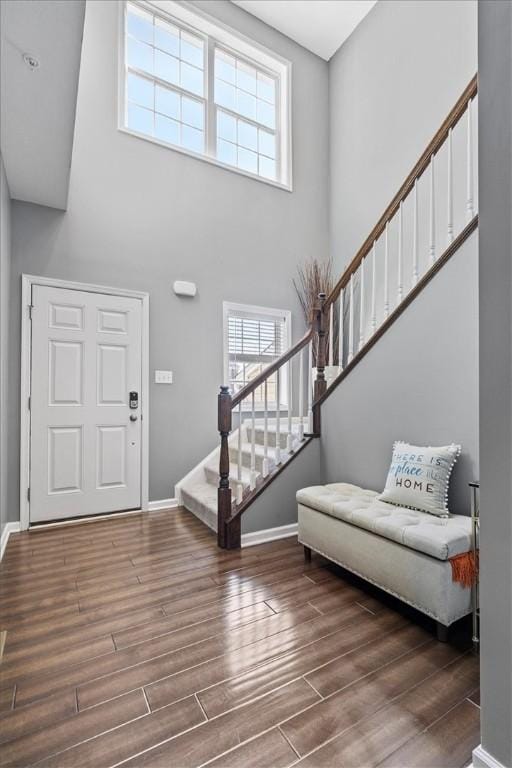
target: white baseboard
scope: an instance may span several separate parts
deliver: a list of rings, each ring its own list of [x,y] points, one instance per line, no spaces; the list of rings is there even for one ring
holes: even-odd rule
[[[151,501],[148,504],[148,512],[177,508],[179,506],[177,498],[170,498],[166,499]]]
[[[20,531],[20,522],[7,522],[4,527],[1,538],[0,549],[0,561],[3,557],[4,553],[7,546],[8,540],[11,533],[15,533]]]
[[[296,523],[263,530],[242,534],[241,539],[241,547],[248,547],[260,544],[289,537],[296,536],[298,531],[298,524]]]
[[[473,752],[473,762],[472,764],[473,768],[507,768],[498,761],[489,753],[481,745],[477,746]]]

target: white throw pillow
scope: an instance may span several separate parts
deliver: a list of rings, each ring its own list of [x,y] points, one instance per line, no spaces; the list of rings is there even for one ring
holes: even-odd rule
[[[453,444],[448,446],[434,447],[426,447],[414,446],[404,442],[398,441],[394,443],[392,459],[384,491],[379,499],[388,503],[429,513],[441,517],[448,517],[449,511],[447,506],[449,481],[453,467],[461,451],[461,446]]]

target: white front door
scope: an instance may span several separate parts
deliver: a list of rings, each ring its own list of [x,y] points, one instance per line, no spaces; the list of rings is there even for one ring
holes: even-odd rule
[[[32,285],[30,505],[30,523],[137,508],[141,507],[141,336],[142,300],[83,291]]]

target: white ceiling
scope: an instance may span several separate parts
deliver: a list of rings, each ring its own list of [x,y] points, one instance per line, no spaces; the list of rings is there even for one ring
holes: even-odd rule
[[[64,1],[60,0],[2,0],[0,4],[1,12],[1,122],[0,147],[12,198],[62,209],[66,208],[68,189],[85,7],[85,0]],[[40,67],[32,72],[23,61],[23,53],[28,53],[39,59]]]
[[[328,61],[331,57],[375,4],[377,0],[231,0],[237,5],[286,35],[304,47]]]

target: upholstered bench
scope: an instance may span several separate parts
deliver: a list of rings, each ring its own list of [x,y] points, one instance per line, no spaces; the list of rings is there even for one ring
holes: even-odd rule
[[[472,550],[472,530],[470,517],[451,515],[447,518],[441,518],[425,513],[391,505],[378,499],[379,493],[345,483],[336,483],[305,488],[297,492],[298,510],[298,538],[305,548],[305,555],[309,559],[313,550],[416,608],[436,620],[439,639],[446,639],[448,626],[471,612],[471,589],[454,580],[452,565],[454,558]]]

